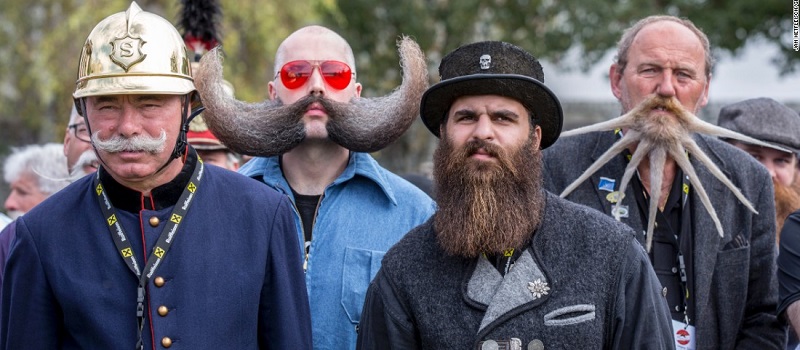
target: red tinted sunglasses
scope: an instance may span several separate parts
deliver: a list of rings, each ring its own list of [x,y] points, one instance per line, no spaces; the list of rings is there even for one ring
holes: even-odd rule
[[[347,64],[343,62],[330,60],[326,61],[317,61],[314,63],[304,60],[296,60],[284,64],[279,73],[283,85],[289,89],[295,89],[299,88],[305,84],[313,73],[313,69],[317,66],[326,83],[334,89],[341,90],[347,87],[355,74]]]

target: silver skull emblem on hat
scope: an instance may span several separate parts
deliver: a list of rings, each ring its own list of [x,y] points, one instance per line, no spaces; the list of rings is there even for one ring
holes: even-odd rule
[[[480,56],[479,60],[480,64],[480,68],[484,70],[489,69],[491,66],[491,56],[487,54],[483,54],[485,55]]]

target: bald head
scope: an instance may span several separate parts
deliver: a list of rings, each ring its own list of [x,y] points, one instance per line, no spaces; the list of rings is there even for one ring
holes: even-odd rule
[[[298,29],[286,38],[279,46],[276,53],[274,71],[278,72],[283,65],[287,62],[300,59],[312,61],[315,60],[339,60],[349,64],[354,73],[356,70],[354,56],[352,49],[347,41],[337,33],[325,27],[316,25],[312,25]]]

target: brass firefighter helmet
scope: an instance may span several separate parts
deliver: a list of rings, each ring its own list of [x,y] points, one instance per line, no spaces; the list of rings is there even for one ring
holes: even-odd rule
[[[183,39],[173,25],[162,17],[143,10],[133,1],[127,11],[113,14],[97,24],[87,38],[81,54],[75,91],[73,97],[77,99],[89,96],[124,94],[157,94],[184,95],[195,90],[190,63]]]

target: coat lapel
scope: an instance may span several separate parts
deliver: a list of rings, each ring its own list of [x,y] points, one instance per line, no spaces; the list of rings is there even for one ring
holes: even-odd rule
[[[614,192],[618,191],[621,185],[622,176],[628,163],[622,155],[617,155],[609,161],[605,165],[592,175],[590,179],[592,188],[597,197],[599,204],[605,214],[613,217],[612,209],[616,203],[609,199],[611,192],[600,188],[601,182],[608,181],[603,178],[614,180]],[[639,212],[631,183],[629,183],[626,189],[624,198],[621,203],[621,208],[627,212],[627,216],[622,214],[620,221],[633,228],[637,233],[641,233],[643,229]],[[601,157],[617,140],[616,136],[610,132],[599,133],[591,158],[592,163]]]
[[[517,260],[504,279],[493,265],[484,258],[480,258],[467,286],[467,298],[471,299],[476,302],[487,306],[486,310],[479,329],[480,332],[504,315],[515,309],[521,308],[528,309],[537,305],[545,300],[550,293],[547,289],[550,285],[541,268],[532,255],[530,249],[526,249]],[[535,291],[548,293],[535,296],[531,289],[534,282],[536,283]]]

